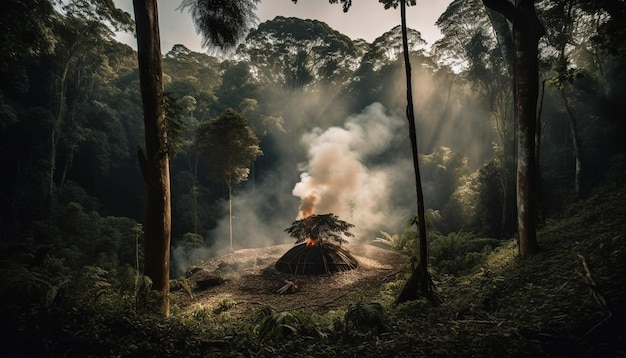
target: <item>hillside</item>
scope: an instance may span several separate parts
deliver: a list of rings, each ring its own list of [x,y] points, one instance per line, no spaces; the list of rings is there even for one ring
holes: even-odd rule
[[[425,301],[412,303],[389,309],[387,318],[390,327],[387,332],[379,334],[366,328],[353,335],[329,335],[326,339],[294,338],[284,341],[255,343],[259,352],[280,352],[294,356],[317,356],[342,355],[349,351],[352,356],[550,356],[623,356],[625,332],[623,323],[626,298],[625,264],[623,260],[626,210],[623,204],[626,200],[626,189],[611,187],[594,193],[586,202],[572,206],[559,219],[551,220],[539,234],[541,252],[526,260],[517,259],[515,242],[507,243],[495,251],[473,274],[462,277],[447,276],[439,277],[436,283],[441,303],[435,308]],[[387,306],[400,285],[381,282],[379,292],[361,290],[351,297],[364,302],[380,302]],[[324,282],[318,282],[319,291],[324,289]],[[306,307],[297,307],[307,313]]]
[[[331,356],[366,357],[420,356],[617,357],[624,356],[626,287],[624,252],[626,188],[622,184],[607,186],[591,194],[588,200],[571,206],[558,218],[549,221],[539,234],[541,251],[527,260],[517,259],[515,241],[506,242],[490,254],[468,276],[438,275],[433,267],[439,301],[435,306],[425,300],[394,306],[393,301],[406,278],[406,257],[382,248],[354,245],[354,255],[362,262],[356,270],[327,276],[301,277],[284,277],[273,270],[273,262],[289,245],[242,251],[208,260],[201,268],[208,272],[222,271],[226,283],[204,290],[192,289],[192,298],[182,289],[173,293],[173,315],[168,320],[150,312],[149,297],[112,287],[104,279],[106,272],[93,267],[84,271],[76,281],[64,281],[48,289],[40,304],[22,311],[4,305],[2,330],[6,339],[5,356],[46,356],[203,357],[209,356],[254,357],[327,357]],[[14,268],[11,279],[27,283],[35,290],[41,278]],[[291,279],[302,287],[292,295],[280,295],[275,292],[286,278]]]

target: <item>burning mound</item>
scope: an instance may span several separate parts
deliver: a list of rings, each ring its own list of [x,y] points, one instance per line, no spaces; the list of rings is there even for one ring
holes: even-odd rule
[[[285,273],[307,275],[321,274],[345,271],[355,269],[358,265],[358,261],[344,247],[325,241],[312,245],[308,245],[304,242],[296,245],[289,250],[276,262],[275,266],[277,270]]]

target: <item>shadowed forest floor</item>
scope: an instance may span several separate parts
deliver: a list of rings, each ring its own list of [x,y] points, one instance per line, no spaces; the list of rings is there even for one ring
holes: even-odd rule
[[[584,204],[573,206],[559,218],[551,219],[539,233],[540,252],[525,260],[518,259],[516,241],[505,242],[469,275],[458,277],[433,273],[440,303],[435,306],[424,300],[393,307],[392,302],[406,276],[400,269],[406,269],[407,258],[394,252],[366,245],[354,245],[349,248],[362,264],[356,270],[327,276],[297,277],[280,273],[273,268],[273,262],[291,245],[285,245],[230,254],[206,262],[202,268],[216,273],[233,265],[240,270],[233,270],[224,285],[194,294],[194,300],[177,293],[178,303],[183,311],[205,305],[218,308],[225,299],[233,299],[232,315],[242,317],[267,303],[280,311],[295,310],[321,315],[347,309],[348,305],[360,302],[381,302],[388,310],[389,331],[383,332],[351,332],[319,339],[303,336],[292,336],[287,340],[250,342],[252,351],[299,356],[345,355],[350,356],[486,356],[624,357],[626,336],[626,266],[623,256],[626,252],[626,190],[622,188],[605,188],[592,195]],[[276,290],[281,287],[284,279],[292,280],[302,288],[292,295],[277,295]],[[242,353],[234,345],[228,351],[236,356]],[[239,257],[246,257],[247,261],[241,263]],[[214,352],[228,353],[220,349]]]
[[[12,305],[1,306],[4,318],[0,327],[5,339],[4,357],[65,356],[65,357],[626,357],[626,188],[623,183],[608,185],[593,192],[587,200],[572,205],[559,216],[548,221],[538,234],[541,251],[524,260],[519,259],[515,240],[508,240],[484,257],[468,275],[437,274],[437,267],[431,267],[436,287],[437,305],[424,299],[395,306],[394,301],[410,273],[407,256],[370,245],[345,245],[359,261],[357,269],[330,275],[302,276],[280,273],[273,266],[276,261],[291,245],[242,250],[207,260],[187,280],[178,280],[178,289],[172,292],[172,315],[168,318],[162,317],[149,291],[142,301],[137,291],[136,275],[131,269],[126,290],[105,280],[107,272],[96,267],[87,267],[74,278],[46,288],[46,297],[32,296],[38,303],[21,310],[18,304],[25,296],[14,297]],[[46,277],[29,267],[5,267],[6,277],[35,288]],[[199,290],[194,283],[203,278],[218,276],[224,283]],[[278,294],[286,279],[299,286],[293,294]],[[16,290],[5,292],[4,300],[18,294]],[[188,293],[179,282],[187,282]]]

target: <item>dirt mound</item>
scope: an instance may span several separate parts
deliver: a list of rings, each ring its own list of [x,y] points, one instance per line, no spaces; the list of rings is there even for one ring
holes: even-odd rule
[[[235,303],[229,312],[244,315],[252,312],[262,305],[270,304],[279,310],[296,310],[309,309],[313,311],[322,312],[337,308],[345,309],[348,304],[358,299],[365,292],[378,291],[387,283],[394,280],[396,274],[407,261],[407,257],[396,252],[369,245],[345,245],[351,254],[358,260],[359,265],[353,270],[328,274],[305,276],[279,272],[274,265],[282,255],[294,246],[289,244],[255,249],[243,249],[209,260],[194,268],[188,279],[192,290],[192,297],[183,290],[172,293],[173,304],[184,310],[194,309],[201,306],[217,310],[222,302],[228,300]],[[197,282],[208,276],[223,278],[223,283],[202,289],[197,286]],[[297,284],[298,288],[293,294],[281,294],[277,291],[285,285],[287,280]]]
[[[314,274],[322,274],[352,270],[358,266],[358,262],[345,247],[324,241],[314,245],[308,245],[304,242],[296,245],[289,250],[277,261],[275,266],[278,271],[286,273],[309,275]]]

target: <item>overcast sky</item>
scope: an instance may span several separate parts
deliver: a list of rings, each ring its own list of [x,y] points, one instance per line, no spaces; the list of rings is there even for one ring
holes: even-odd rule
[[[340,4],[330,5],[327,0],[299,0],[296,5],[290,0],[263,0],[258,5],[257,14],[261,22],[270,20],[277,16],[294,17],[306,19],[316,19],[324,22],[334,29],[348,36],[353,39],[362,38],[371,43],[376,38],[400,23],[400,13],[399,9],[384,10],[383,6],[376,0],[354,0],[352,7],[348,13],[343,12]],[[189,13],[176,10],[182,0],[162,0],[158,2],[162,52],[166,53],[176,44],[182,44],[194,51],[206,53],[206,49],[201,48],[199,35],[197,35]],[[434,23],[445,10],[451,0],[417,0],[417,6],[407,8],[407,19],[408,27],[420,31],[423,37],[431,46],[441,35]],[[114,0],[117,5],[134,16],[132,5],[132,0]],[[124,34],[120,34],[117,39],[136,48],[136,40],[131,36]]]

